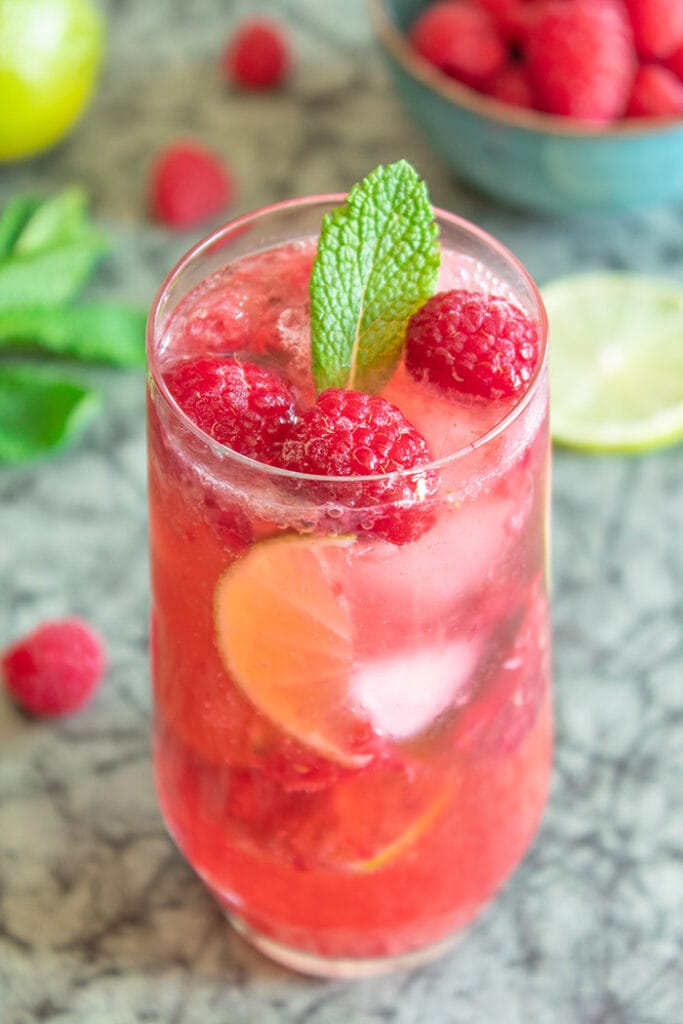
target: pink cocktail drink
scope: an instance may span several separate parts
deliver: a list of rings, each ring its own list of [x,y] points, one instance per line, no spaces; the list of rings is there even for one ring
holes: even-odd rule
[[[404,471],[345,479],[292,470],[281,457],[267,463],[235,451],[222,441],[201,382],[216,390],[215,362],[235,359],[286,383],[300,417],[316,402],[310,359],[308,288],[320,217],[333,203],[328,197],[286,204],[241,219],[195,249],[168,278],[150,320],[149,420],[153,661],[156,779],[165,822],[181,851],[243,932],[267,954],[295,968],[329,975],[352,975],[413,963],[439,950],[488,903],[520,861],[537,830],[547,793],[551,761],[548,612],[545,573],[548,488],[547,386],[543,353],[546,321],[534,285],[512,256],[484,234],[448,214],[439,214],[442,258],[438,287],[506,297],[536,325],[540,342],[538,366],[520,394],[489,399],[449,393],[408,371],[402,357],[380,392],[427,441],[429,460]],[[247,403],[238,424],[242,444],[255,406]],[[284,411],[276,429],[292,428]]]

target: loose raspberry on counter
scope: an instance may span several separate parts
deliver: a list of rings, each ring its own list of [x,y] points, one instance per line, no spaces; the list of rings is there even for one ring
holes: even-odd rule
[[[24,710],[36,716],[61,716],[80,709],[93,694],[102,678],[105,667],[105,655],[102,640],[89,624],[76,617],[44,623],[5,650],[0,661],[6,688]]]
[[[452,77],[470,85],[480,85],[496,73],[506,60],[507,52],[505,43],[498,31],[493,17],[473,0],[440,0],[424,10],[411,27],[410,37],[415,48],[425,59]]]
[[[207,148],[196,143],[183,141],[171,144],[158,154],[150,175],[149,197],[152,213],[156,219],[172,228],[186,228],[194,226],[219,213],[227,207],[234,197],[235,187],[229,172],[219,157]]]
[[[295,398],[288,384],[268,368],[233,357],[209,356],[182,360],[163,374],[169,390],[182,410],[208,435],[241,454],[266,463],[273,461],[296,420]]]
[[[366,476],[395,473],[400,470],[419,469],[431,462],[431,454],[426,441],[396,406],[379,396],[371,396],[361,392],[332,388],[319,395],[315,404],[304,412],[299,426],[283,447],[279,464],[284,468],[304,474],[339,477]],[[321,502],[329,492],[329,499],[364,511],[352,529],[398,544],[414,540],[430,526],[435,516],[430,498],[437,485],[437,474],[431,471],[418,477],[408,475],[373,481],[359,481],[347,487],[322,482],[316,486]],[[348,529],[342,519],[337,528]]]
[[[539,357],[539,340],[537,328],[527,314],[504,298],[460,289],[435,294],[410,319],[406,333],[405,363],[413,378],[427,380],[447,391],[454,391],[492,399],[510,397],[521,393],[532,377]]]
[[[535,94],[541,108],[550,113],[578,118],[595,123],[608,122],[624,114],[630,94],[636,63],[631,27],[622,0],[548,0],[531,26],[527,40],[526,59]]]
[[[636,48],[641,56],[651,59],[663,59],[669,57],[679,46],[683,45],[683,4],[678,0],[626,0],[626,5],[631,20]]]
[[[285,33],[277,22],[263,18],[255,18],[242,23],[228,42],[223,52],[222,59],[223,70],[227,78],[236,85],[247,90],[264,90],[274,88],[282,83],[288,74],[290,66],[290,49]]]
[[[638,69],[627,111],[628,116],[635,117],[664,116],[683,116],[683,82],[669,69],[661,65],[645,64]]]

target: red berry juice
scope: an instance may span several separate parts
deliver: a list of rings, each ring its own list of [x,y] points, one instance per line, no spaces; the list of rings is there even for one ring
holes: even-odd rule
[[[268,955],[300,970],[330,975],[354,975],[414,963],[433,954],[489,902],[519,863],[537,831],[547,793],[551,762],[549,629],[545,571],[548,488],[547,384],[543,366],[522,398],[492,401],[447,395],[397,369],[383,392],[426,438],[436,463],[421,493],[428,525],[415,539],[398,545],[373,536],[372,523],[361,523],[342,480],[332,500],[305,480],[233,454],[202,433],[178,409],[164,385],[164,374],[180,360],[203,354],[242,354],[288,379],[302,407],[314,401],[308,339],[308,280],[315,250],[314,223],[331,204],[313,200],[265,210],[190,255],[166,284],[152,318],[149,403],[149,471],[156,780],[163,816],[180,850],[242,931]],[[506,295],[545,324],[534,287],[517,263],[491,239],[449,215],[440,215],[442,254],[439,288],[464,287]]]

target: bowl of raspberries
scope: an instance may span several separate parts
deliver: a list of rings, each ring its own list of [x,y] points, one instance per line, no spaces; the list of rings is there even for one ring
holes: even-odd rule
[[[683,200],[683,0],[371,0],[376,34],[403,102],[425,134],[462,181],[505,203],[551,213],[632,208]]]

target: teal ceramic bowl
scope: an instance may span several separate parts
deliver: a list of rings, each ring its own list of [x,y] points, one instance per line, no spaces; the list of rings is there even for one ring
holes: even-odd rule
[[[448,78],[420,57],[409,44],[406,33],[417,13],[425,6],[425,0],[369,0],[373,25],[401,100],[433,146],[462,181],[503,202],[530,209],[554,213],[626,209],[683,200],[683,119],[632,119],[604,128],[593,128],[575,120],[515,108],[492,99]]]

